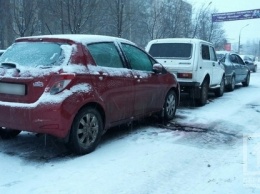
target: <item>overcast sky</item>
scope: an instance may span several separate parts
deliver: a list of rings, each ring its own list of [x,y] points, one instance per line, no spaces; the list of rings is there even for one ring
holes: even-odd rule
[[[244,20],[234,21],[222,22],[229,42],[234,43],[238,42],[239,37],[239,33],[242,27],[241,36],[241,43],[243,43],[249,40],[260,41],[260,19],[251,19],[249,20]],[[204,3],[204,7],[210,3],[211,2],[213,2],[209,5],[209,9],[216,9],[219,11],[216,13],[230,12],[241,11],[245,10],[260,9],[260,0],[185,0],[188,2],[197,7],[201,7]],[[248,24],[249,24],[248,27],[242,28]]]

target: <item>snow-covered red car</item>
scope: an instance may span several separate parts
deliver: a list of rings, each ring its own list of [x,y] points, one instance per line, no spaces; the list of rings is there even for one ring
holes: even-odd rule
[[[18,38],[6,51],[0,58],[0,134],[2,138],[9,138],[17,136],[22,131],[27,131],[44,134],[48,134],[65,140],[71,150],[79,154],[87,154],[95,149],[102,135],[109,128],[121,124],[130,122],[138,118],[160,113],[160,116],[167,120],[173,120],[179,100],[179,85],[174,75],[170,73],[147,53],[128,40],[113,37],[93,35],[46,35]]]

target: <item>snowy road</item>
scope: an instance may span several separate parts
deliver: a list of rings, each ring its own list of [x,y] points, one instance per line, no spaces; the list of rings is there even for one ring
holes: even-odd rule
[[[132,128],[123,127],[111,130],[105,135],[100,145],[93,153],[81,157],[70,155],[60,142],[42,136],[38,137],[33,134],[23,133],[15,139],[6,141],[0,140],[0,193],[7,194],[19,193],[24,194],[68,193],[93,194],[115,194],[119,193],[128,194],[180,194],[195,193],[202,194],[217,193],[221,194],[226,193],[243,194],[260,192],[260,72],[251,74],[251,82],[248,88],[238,84],[235,91],[226,93],[220,98],[210,98],[209,103],[203,107],[190,107],[188,102],[183,101],[173,122],[174,130],[157,126],[152,120],[137,124]]]

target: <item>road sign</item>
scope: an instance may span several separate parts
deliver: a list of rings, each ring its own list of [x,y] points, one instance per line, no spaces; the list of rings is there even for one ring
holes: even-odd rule
[[[233,12],[219,13],[213,13],[212,16],[212,22],[220,22],[229,21],[240,20],[251,19],[255,19],[260,18],[260,9],[256,9],[252,10],[249,10]]]

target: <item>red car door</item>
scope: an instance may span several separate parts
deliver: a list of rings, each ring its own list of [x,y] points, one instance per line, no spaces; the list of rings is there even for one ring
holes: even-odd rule
[[[133,78],[131,70],[124,67],[123,63],[117,49],[113,43],[97,43],[88,45],[88,49],[93,57],[95,61],[98,66],[88,65],[89,68],[94,79],[93,81],[94,87],[100,100],[104,102],[105,110],[107,118],[106,119],[106,123],[110,126],[115,125],[112,123],[117,123],[122,121],[126,119],[130,119],[133,114],[134,99]]]
[[[126,44],[122,44],[122,48],[127,58],[130,65],[133,70],[135,99],[134,104],[134,115],[137,116],[146,115],[151,112],[157,111],[161,109],[163,105],[164,101],[165,91],[166,91],[163,84],[161,86],[160,84],[162,81],[162,75],[156,74],[152,72],[152,68],[154,61],[144,52],[138,48],[132,45]]]

